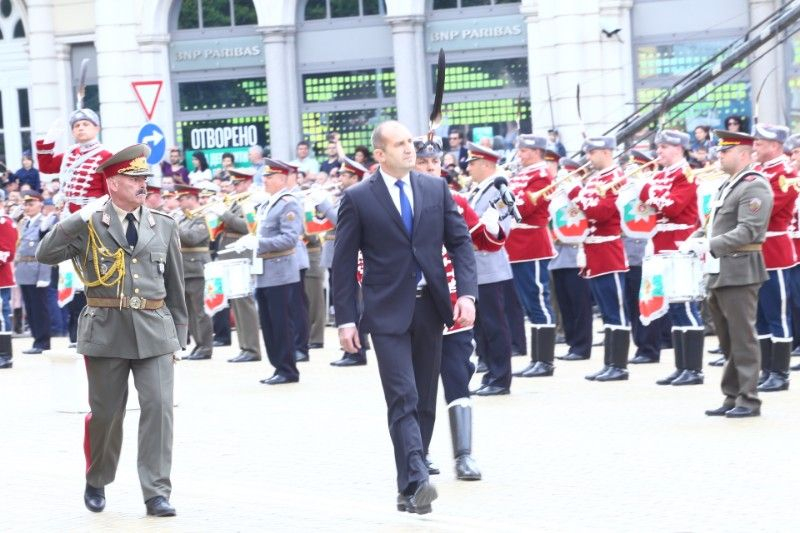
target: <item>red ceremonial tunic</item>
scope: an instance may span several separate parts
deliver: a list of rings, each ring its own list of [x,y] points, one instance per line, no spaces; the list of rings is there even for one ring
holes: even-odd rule
[[[590,176],[583,187],[577,186],[568,193],[568,197],[583,211],[589,222],[589,235],[584,243],[584,251],[586,259],[586,265],[581,274],[584,278],[591,278],[615,272],[627,272],[628,265],[621,237],[621,217],[616,205],[617,195],[616,190],[610,189],[603,197],[598,190],[598,185],[607,185],[619,179],[623,175],[619,167],[614,166]]]
[[[652,238],[655,253],[679,249],[677,243],[685,240],[699,227],[699,219],[697,201],[697,186],[691,178],[689,166],[685,159],[656,173],[641,189],[639,200],[657,210],[657,220],[656,233]]]
[[[70,212],[74,212],[87,203],[90,199],[100,197],[108,193],[106,179],[102,174],[97,172],[97,168],[113,155],[98,142],[93,142],[82,145],[74,145],[66,152],[62,154],[54,154],[54,142],[47,143],[41,139],[36,141],[36,153],[40,171],[47,174],[59,174],[63,193],[67,201]]]
[[[767,229],[766,238],[763,244],[763,255],[766,268],[772,270],[790,268],[798,264],[798,253],[795,245],[790,235],[790,229],[795,218],[798,192],[794,186],[789,186],[785,192],[781,190],[780,183],[782,175],[785,179],[792,179],[796,177],[796,172],[792,167],[787,156],[781,155],[780,157],[756,166],[757,170],[763,173],[769,180],[773,193],[773,205]]]
[[[546,162],[542,161],[521,170],[510,179],[509,188],[516,198],[516,204],[522,218],[521,223],[513,222],[505,246],[510,263],[521,262],[552,258],[556,255],[548,228],[549,216],[549,200],[542,196],[534,203],[530,195],[552,183],[553,176],[548,172]]]
[[[0,218],[0,288],[7,288],[15,286],[13,265],[18,237],[18,232],[16,224],[10,217],[2,215]]]

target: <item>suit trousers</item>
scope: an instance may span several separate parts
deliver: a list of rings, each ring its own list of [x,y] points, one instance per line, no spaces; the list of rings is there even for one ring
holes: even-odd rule
[[[246,297],[229,300],[235,318],[237,335],[240,351],[249,353],[261,356],[259,333],[259,323],[258,314],[253,296]]]
[[[565,340],[569,348],[569,352],[586,357],[590,357],[593,330],[592,317],[591,291],[587,280],[579,276],[579,268],[553,269],[554,291],[556,293],[563,319],[563,325]]]
[[[85,420],[84,450],[87,464],[86,477],[87,483],[94,487],[100,488],[114,481],[122,445],[123,425],[128,393],[128,375],[132,371],[141,409],[139,418],[137,466],[144,501],[159,495],[169,499],[172,488],[170,478],[173,437],[173,403],[174,371],[173,354],[141,359],[128,359],[109,357],[84,357],[88,381],[90,411]]]
[[[792,327],[790,301],[792,297],[792,290],[789,269],[768,270],[769,278],[761,287],[759,291],[756,327],[759,338],[771,338],[773,342],[792,342]]]
[[[513,284],[504,285],[505,307],[510,332],[512,347],[515,352],[521,355],[527,355],[527,341],[525,329],[525,321],[524,310],[519,300],[517,291]],[[484,356],[481,352],[480,357]]]
[[[511,279],[499,282],[478,285],[478,301],[475,326],[474,330],[477,347],[482,355],[488,368],[482,379],[483,384],[509,388],[511,383],[511,338],[507,320],[505,316],[506,309],[505,292],[508,286],[513,286]]]
[[[532,324],[544,324],[549,325],[554,324],[554,317],[550,301],[549,273],[548,268],[550,259],[542,259],[538,260],[512,263],[513,281],[520,301],[529,319]]]
[[[441,377],[445,399],[448,404],[460,398],[466,398],[470,397],[469,383],[475,371],[475,367],[470,358],[474,350],[473,330],[469,329],[443,335],[442,348]]]
[[[443,322],[428,291],[423,291],[423,295],[416,299],[413,318],[409,330],[399,335],[371,333],[388,412],[388,426],[394,449],[398,491],[403,492],[411,485],[428,479],[427,468],[424,461],[424,442],[430,442],[435,421],[436,401],[441,360]]]
[[[268,358],[275,370],[274,375],[281,375],[291,380],[299,380],[299,374],[295,360],[294,342],[295,338],[294,322],[287,311],[291,306],[296,305],[295,298],[299,290],[299,283],[280,285],[280,286],[257,288],[255,293],[263,339],[265,344]]]
[[[306,269],[300,269],[300,282],[291,285],[289,313],[294,324],[294,340],[293,342],[294,350],[308,355],[309,333],[309,304],[305,290],[305,285]]]
[[[730,286],[710,290],[708,298],[709,309],[713,318],[722,351],[728,356],[723,370],[721,388],[725,396],[724,405],[729,407],[740,406],[751,408],[758,408],[761,402],[757,394],[758,379],[760,368],[761,353],[754,326],[756,320],[758,293],[761,283],[742,286]]]
[[[33,347],[45,350],[50,348],[51,327],[47,297],[48,288],[25,284],[20,286],[28,322],[33,340]]]
[[[642,266],[630,266],[625,278],[625,310],[630,318],[633,341],[637,348],[636,355],[641,355],[656,360],[660,360],[660,345],[663,322],[659,319],[652,322],[646,326],[639,319],[639,295],[642,273]]]
[[[309,251],[309,258],[310,266],[306,274],[305,283],[305,293],[308,304],[309,338],[309,343],[323,344],[324,340],[324,329],[326,324],[327,310],[327,305],[325,301],[324,284],[324,278],[325,270],[319,265],[321,252]]]
[[[211,319],[205,312],[204,305],[204,300],[205,280],[201,277],[185,278],[185,297],[189,318],[188,322],[189,332],[196,345],[197,351],[201,351],[205,353],[211,354],[213,350],[213,327]]]

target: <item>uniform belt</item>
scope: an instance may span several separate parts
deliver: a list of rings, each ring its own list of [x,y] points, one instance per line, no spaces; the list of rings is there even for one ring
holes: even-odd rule
[[[164,306],[164,300],[160,299],[156,300],[141,298],[137,296],[132,297],[112,298],[87,297],[87,306],[103,308],[129,308],[139,310],[155,310]]]
[[[194,253],[205,252],[209,252],[209,248],[207,247],[189,247],[187,248],[182,248],[179,250],[183,253]]]
[[[753,243],[751,244],[744,245],[734,250],[734,252],[755,252],[762,251],[763,243]]]
[[[268,259],[288,256],[294,254],[296,251],[296,247],[288,250],[276,252],[269,252],[258,254],[257,258]]]
[[[658,223],[655,230],[664,232],[665,231],[675,231],[682,230],[691,229],[696,226],[688,224],[664,223]]]
[[[245,234],[238,233],[234,232],[226,232],[224,233],[226,237],[240,238],[244,236]]]
[[[335,234],[329,235],[330,234],[326,234],[324,238],[326,242],[327,241],[331,241],[335,240],[336,237]]]
[[[534,225],[523,223],[513,223],[511,227],[513,229],[539,229],[544,227],[545,226]]]
[[[306,248],[308,252],[314,252],[321,251],[321,246],[307,246]]]
[[[590,236],[585,239],[584,244],[597,244],[614,241],[615,240],[620,239],[620,235],[613,235],[609,236]]]
[[[35,256],[16,256],[15,258],[15,262],[21,263],[32,262],[37,262]]]
[[[767,231],[765,237],[770,238],[768,237],[773,237],[785,235],[789,235],[789,231]]]

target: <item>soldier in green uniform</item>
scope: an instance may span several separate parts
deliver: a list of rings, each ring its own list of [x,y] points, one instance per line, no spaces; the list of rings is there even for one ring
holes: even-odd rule
[[[752,168],[752,136],[739,132],[716,131],[719,141],[718,149],[721,168],[731,176],[720,188],[714,201],[708,223],[681,246],[681,251],[705,252],[709,291],[708,302],[723,353],[728,354],[722,377],[722,389],[725,399],[721,407],[706,411],[706,415],[733,418],[759,416],[761,402],[757,394],[757,385],[760,368],[760,351],[755,329],[758,293],[761,286],[768,278],[762,251],[773,202],[772,190],[766,178]]]
[[[105,507],[105,486],[114,480],[121,450],[123,421],[125,415],[129,372],[133,373],[141,410],[139,425],[138,472],[148,515],[175,516],[175,510],[169,503],[171,488],[170,476],[173,438],[173,355],[185,346],[187,325],[183,270],[177,225],[172,218],[143,206],[146,195],[146,178],[152,174],[146,160],[150,150],[145,144],[140,144],[122,150],[98,167],[106,178],[111,199],[104,197],[92,201],[54,226],[41,242],[36,253],[37,261],[53,265],[72,259],[85,284],[87,303],[79,318],[77,351],[85,356],[91,413],[86,417],[84,450],[87,462],[84,502],[89,510],[100,513]]]
[[[186,185],[177,185],[176,192],[181,210],[177,219],[184,267],[185,283],[185,296],[189,317],[189,332],[196,345],[191,353],[182,359],[189,360],[211,359],[213,350],[213,326],[210,318],[204,311],[204,292],[205,288],[204,265],[211,261],[209,246],[210,242],[210,235],[204,214],[194,211],[200,207],[199,200],[200,189]]]

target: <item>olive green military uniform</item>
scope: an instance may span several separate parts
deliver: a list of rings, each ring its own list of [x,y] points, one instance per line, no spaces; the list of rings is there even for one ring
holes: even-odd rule
[[[252,294],[246,297],[231,299],[229,301],[235,317],[237,335],[241,352],[249,353],[260,359],[261,355],[259,333],[259,320],[254,298]],[[242,207],[238,202],[234,202],[231,206],[221,217],[225,229],[221,236],[220,245],[220,250],[224,250],[227,245],[233,243],[249,232]],[[248,250],[240,253],[227,253],[221,256],[222,259],[240,259],[245,258],[251,260],[252,252]]]
[[[173,354],[185,346],[187,327],[187,312],[184,297],[184,280],[177,226],[172,218],[142,206],[138,213],[138,241],[133,249],[128,246],[123,225],[110,201],[89,218],[98,240],[99,255],[90,245],[89,227],[76,212],[60,222],[43,238],[36,255],[39,262],[54,265],[73,257],[84,272],[87,302],[79,317],[77,351],[85,356],[91,412],[87,417],[84,448],[87,462],[86,479],[91,486],[100,488],[114,481],[122,442],[122,430],[128,391],[128,375],[132,370],[141,408],[139,427],[138,470],[145,501],[156,496],[169,498],[173,432]],[[120,264],[125,265],[119,293],[117,284],[91,287],[98,277],[110,272],[113,283]],[[108,255],[122,250],[120,263]]]
[[[185,296],[189,317],[189,333],[195,343],[195,347],[190,355],[211,357],[213,349],[213,326],[210,317],[205,313],[204,304],[205,281],[204,274],[204,265],[211,261],[209,248],[210,242],[210,236],[205,217],[201,214],[193,215],[183,211],[178,217],[178,226],[184,267],[185,285]]]
[[[324,341],[324,330],[326,322],[327,312],[324,289],[324,281],[326,274],[326,269],[321,266],[322,242],[319,235],[306,235],[305,239],[309,260],[309,267],[306,273],[304,288],[309,305],[309,343],[315,345],[322,345]]]
[[[708,278],[708,302],[722,351],[728,355],[722,378],[722,391],[725,396],[724,406],[758,409],[760,405],[756,390],[760,367],[760,353],[755,327],[759,287],[768,279],[761,247],[765,237],[773,202],[772,191],[766,178],[748,167],[728,180],[720,189],[713,204],[710,220],[709,248],[712,256],[719,259],[719,273],[711,273]]]

